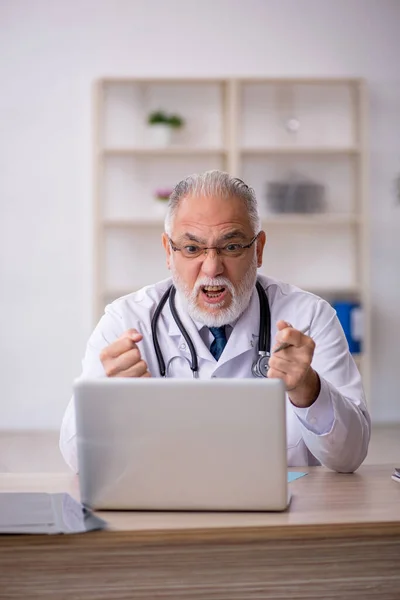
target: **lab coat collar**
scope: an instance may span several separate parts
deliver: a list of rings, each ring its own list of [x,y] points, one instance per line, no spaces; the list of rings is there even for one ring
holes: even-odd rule
[[[177,291],[175,298],[175,304],[177,312],[188,334],[194,345],[197,355],[202,358],[211,361],[215,360],[211,354],[209,349],[205,344],[202,339],[199,332],[203,325],[200,323],[195,323],[189,315],[183,303],[179,292]],[[186,342],[172,314],[168,300],[168,331],[170,336],[180,336],[179,346],[186,345]],[[190,355],[189,348],[186,347],[186,354]]]

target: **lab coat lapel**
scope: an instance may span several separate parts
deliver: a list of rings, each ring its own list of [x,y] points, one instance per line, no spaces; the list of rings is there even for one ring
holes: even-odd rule
[[[248,306],[244,312],[239,318],[234,326],[225,348],[218,362],[219,367],[236,357],[253,349],[258,345],[260,313],[259,300],[257,291],[254,289]]]
[[[198,357],[214,362],[215,360],[211,354],[209,348],[204,343],[200,335],[196,325],[186,311],[181,300],[179,292],[177,292],[175,298],[175,304],[177,312],[188,334],[194,345]],[[171,312],[168,301],[167,309],[168,319],[168,331],[170,336],[178,338],[178,346],[186,345],[185,352],[186,355],[190,356],[190,351],[182,334]]]

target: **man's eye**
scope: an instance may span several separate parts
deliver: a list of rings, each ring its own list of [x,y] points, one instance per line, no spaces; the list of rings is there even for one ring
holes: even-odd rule
[[[231,244],[226,245],[224,249],[228,252],[236,252],[242,248],[241,244],[233,243]]]
[[[185,246],[184,249],[187,254],[195,254],[199,252],[200,250],[201,249],[197,246],[193,245],[187,245],[189,246]]]

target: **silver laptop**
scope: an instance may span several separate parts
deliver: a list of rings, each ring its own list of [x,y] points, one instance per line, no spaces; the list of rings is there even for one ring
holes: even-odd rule
[[[79,470],[82,503],[97,509],[252,511],[283,511],[288,504],[286,442],[285,395],[281,380],[221,379],[204,380],[103,378],[94,380],[80,380],[75,383],[75,398]]]

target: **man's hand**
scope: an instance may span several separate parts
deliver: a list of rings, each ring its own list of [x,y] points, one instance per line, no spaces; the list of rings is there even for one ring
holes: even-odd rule
[[[136,344],[144,338],[136,329],[129,329],[120,338],[101,351],[100,355],[100,359],[103,365],[105,372],[108,377],[151,377],[146,362],[142,360],[140,350]]]
[[[320,389],[320,382],[318,374],[311,368],[311,364],[314,353],[315,345],[314,341],[310,337],[291,327],[289,323],[281,320],[277,324],[278,334],[277,332],[275,345],[272,350],[282,343],[287,343],[292,345],[290,347],[271,355],[269,362],[268,378],[278,378],[284,381],[290,400],[295,406],[302,407],[308,407],[312,405],[319,395]]]

